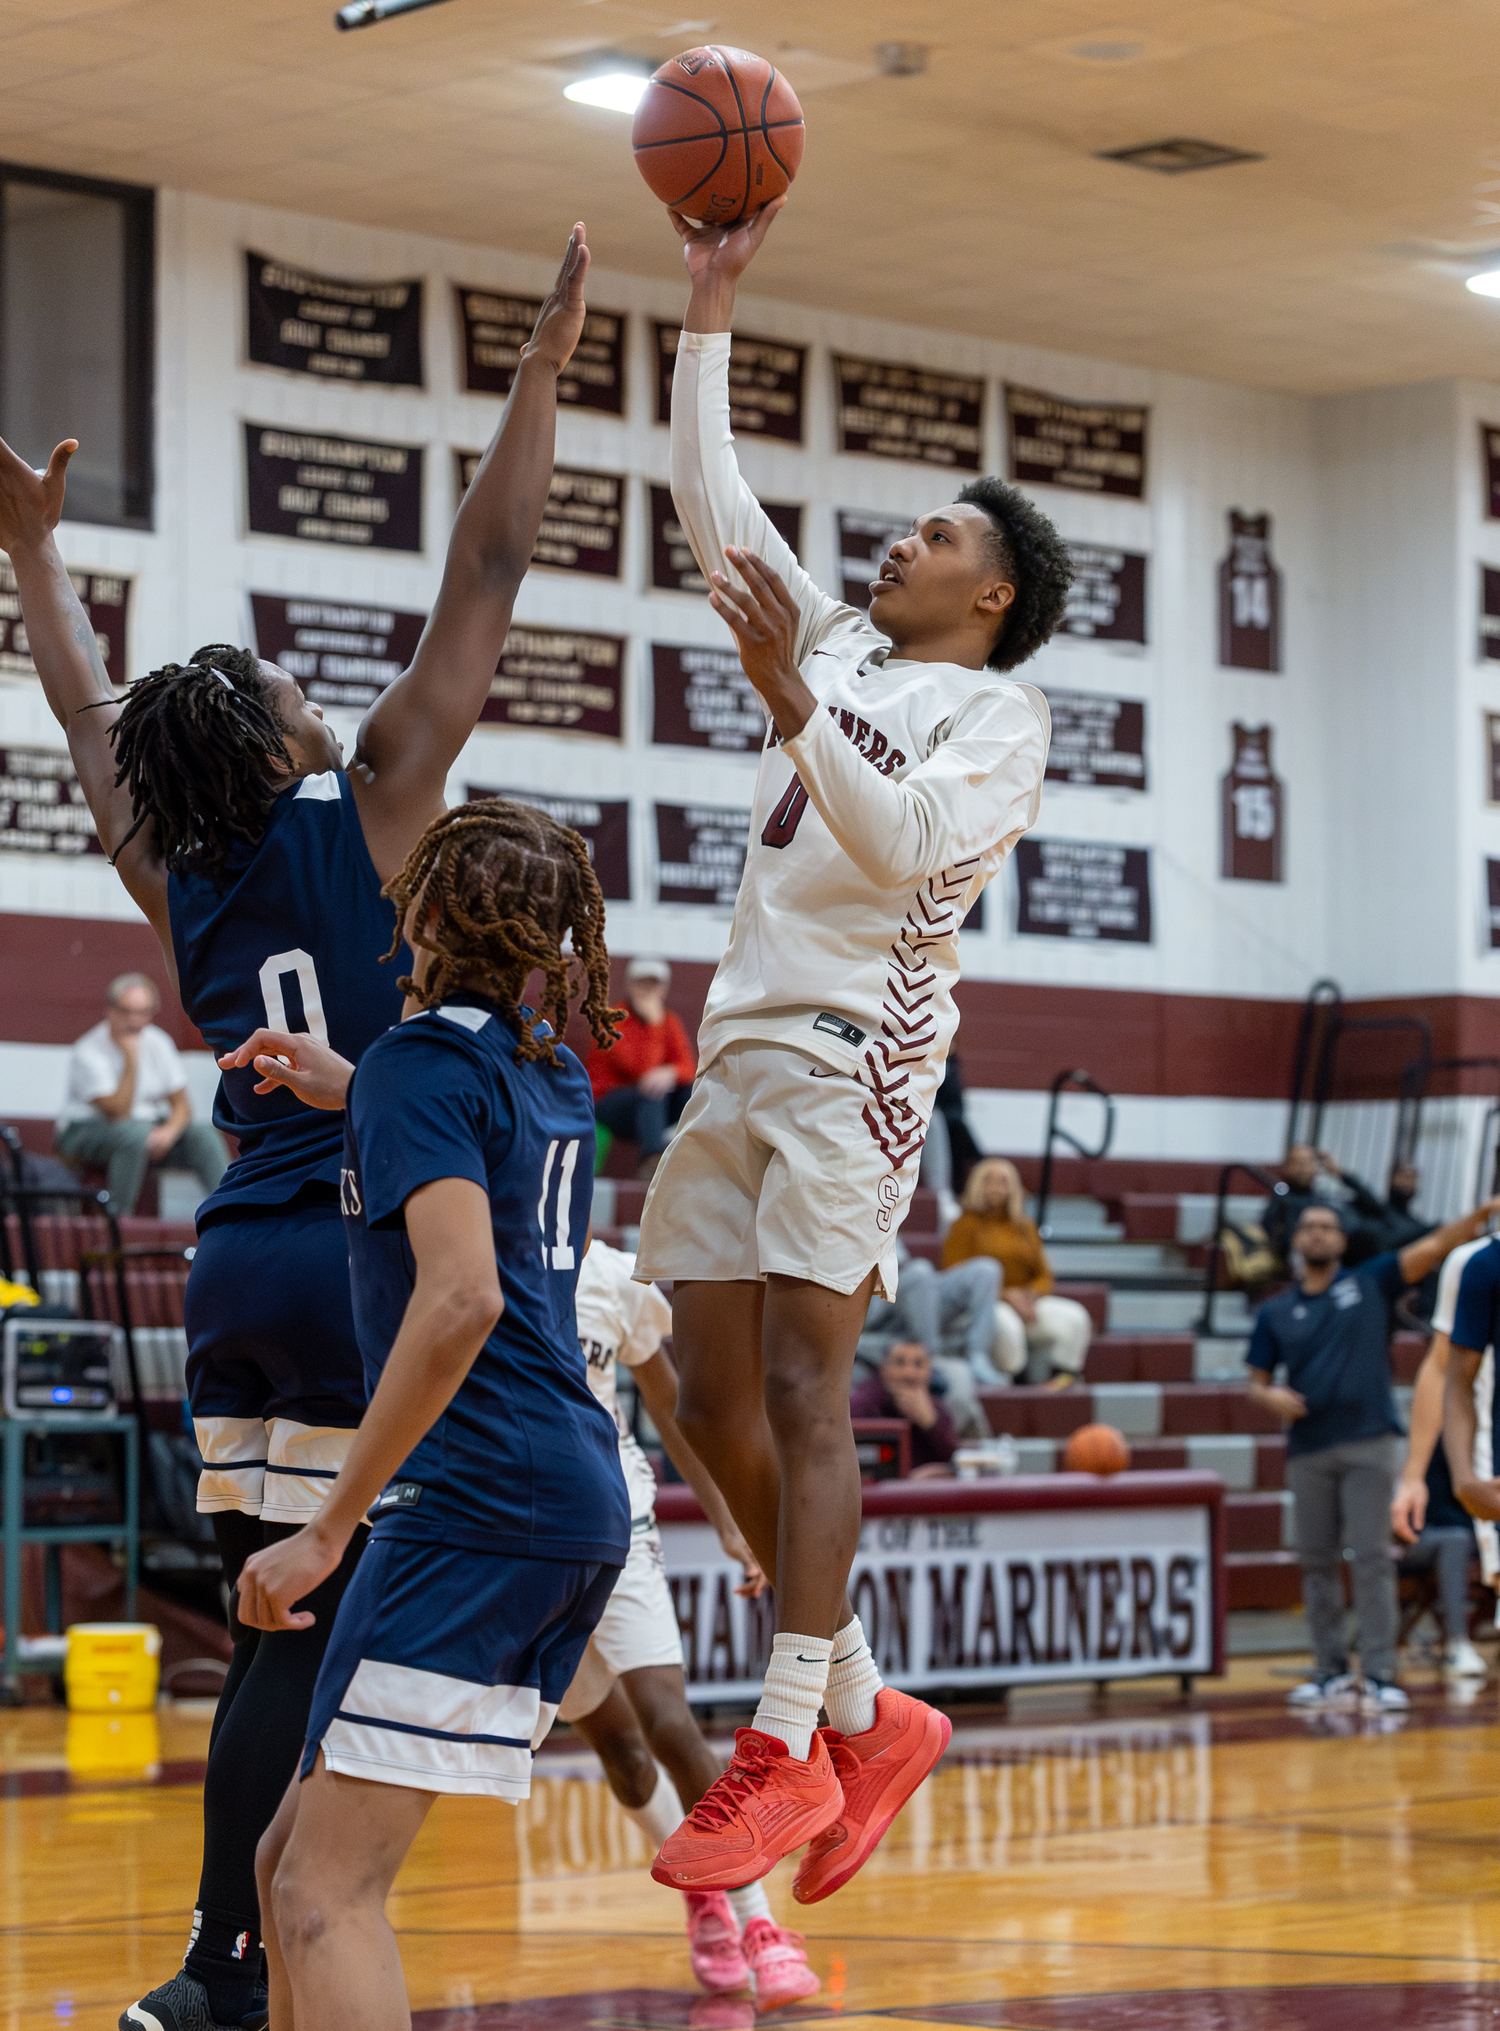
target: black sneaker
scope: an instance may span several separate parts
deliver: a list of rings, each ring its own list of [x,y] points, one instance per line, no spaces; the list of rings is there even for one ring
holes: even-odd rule
[[[240,2031],[268,2031],[269,2021],[268,1992],[266,1985],[262,1982],[257,1988],[255,2000],[251,2008],[241,2020]]]
[[[123,2012],[118,2021],[119,2031],[238,2031],[238,2026],[219,2026],[212,2015],[207,1990],[203,1983],[183,1969],[168,1982],[153,1990]],[[260,2026],[268,2023],[268,2013],[262,2012]]]

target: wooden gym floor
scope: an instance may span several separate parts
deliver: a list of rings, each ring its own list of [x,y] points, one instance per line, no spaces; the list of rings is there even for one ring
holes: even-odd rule
[[[841,2019],[854,2031],[950,2026],[1029,2031],[1491,2031],[1500,2019],[1500,1703],[1493,1683],[1467,1701],[1422,1688],[1404,1725],[1349,1717],[1307,1722],[1286,1712],[1287,1664],[1256,1659],[1185,1706],[1163,1685],[1092,1696],[1056,1690],[1017,1697],[1008,1716],[963,1709],[950,1754],[859,1877],[834,1899],[799,1915],[785,1864],[769,1884],[778,1919],[804,1928],[824,1994],[780,2022]],[[419,2031],[641,2031],[680,2026],[722,2031],[754,2023],[749,2004],[701,1997],[691,1982],[676,1897],[648,1880],[644,1842],[613,1804],[589,1759],[566,1740],[544,1753],[528,1807],[441,1799],[391,1899]],[[132,1778],[79,1767],[103,1752],[75,1734],[68,1770],[68,1716],[47,1707],[0,1713],[0,2031],[110,2031],[122,2006],[179,1964],[200,1849],[198,1790],[210,1709],[164,1710],[157,1771]]]

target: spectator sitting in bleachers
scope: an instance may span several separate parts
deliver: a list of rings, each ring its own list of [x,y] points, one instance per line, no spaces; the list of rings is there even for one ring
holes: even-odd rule
[[[649,1180],[665,1148],[669,1129],[679,1118],[690,1095],[696,1068],[695,1054],[680,1020],[665,1005],[672,972],[664,960],[636,957],[627,964],[624,991],[627,1010],[617,1041],[607,1050],[594,1049],[587,1062],[598,1123],[616,1138],[638,1145],[638,1177]]]
[[[170,1037],[153,1020],[161,1005],[158,989],[149,976],[129,972],[116,978],[107,989],[106,1018],[75,1042],[69,1055],[66,1105],[57,1127],[58,1154],[77,1171],[91,1165],[103,1168],[114,1212],[121,1217],[134,1212],[150,1166],[177,1165],[196,1173],[206,1193],[213,1192],[228,1165],[225,1141],[210,1123],[194,1122],[181,1058]]]
[[[1286,1190],[1267,1200],[1260,1224],[1268,1242],[1278,1261],[1289,1268],[1291,1239],[1302,1214],[1309,1205],[1333,1203],[1343,1198],[1324,1166],[1324,1158],[1309,1144],[1293,1144],[1288,1149],[1280,1169]]]
[[[929,1351],[934,1381],[961,1438],[989,1439],[992,1433],[976,1392],[979,1384],[1000,1385],[1009,1379],[994,1368],[990,1358],[995,1332],[994,1316],[1001,1283],[999,1263],[983,1256],[941,1271],[923,1257],[913,1257],[898,1235],[899,1288],[894,1302],[873,1296],[859,1345],[858,1360],[878,1369],[892,1344],[917,1342]]]
[[[1031,1372],[1036,1380],[1066,1387],[1081,1373],[1092,1334],[1092,1320],[1081,1303],[1054,1295],[1054,1279],[1038,1229],[1026,1215],[1023,1189],[1016,1167],[1006,1159],[988,1157],[976,1165],[965,1186],[962,1213],[944,1238],[943,1263],[946,1269],[979,1256],[993,1257],[1002,1267],[1003,1283],[995,1313],[994,1364],[1010,1378]]]
[[[850,1397],[851,1418],[905,1419],[910,1426],[912,1477],[931,1478],[948,1474],[959,1440],[953,1421],[932,1390],[932,1367],[926,1347],[912,1342],[898,1342],[889,1348],[878,1374],[855,1386]]]
[[[1387,1196],[1384,1201],[1352,1173],[1333,1165],[1333,1173],[1349,1191],[1349,1206],[1355,1219],[1350,1232],[1350,1248],[1345,1260],[1353,1267],[1377,1254],[1402,1247],[1428,1233],[1433,1224],[1415,1215],[1411,1209],[1421,1178],[1414,1165],[1404,1164],[1392,1168]]]

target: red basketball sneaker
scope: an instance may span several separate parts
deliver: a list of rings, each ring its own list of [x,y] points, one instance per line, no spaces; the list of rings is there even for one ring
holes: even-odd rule
[[[820,1901],[841,1887],[862,1867],[900,1810],[937,1763],[952,1734],[949,1718],[924,1703],[893,1688],[884,1688],[876,1695],[876,1718],[869,1730],[845,1738],[826,1728],[819,1733],[828,1741],[844,1799],[843,1811],[813,1843],[796,1876],[792,1894],[802,1905]]]
[[[666,1840],[650,1871],[656,1881],[683,1890],[738,1889],[764,1876],[784,1857],[829,1827],[844,1809],[842,1792],[826,1744],[815,1733],[809,1760],[792,1759],[782,1741],[750,1727],[737,1730],[735,1753],[726,1772],[709,1788],[694,1810]]]

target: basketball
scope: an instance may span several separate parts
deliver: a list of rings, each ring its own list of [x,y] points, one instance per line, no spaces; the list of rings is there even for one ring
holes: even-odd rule
[[[704,223],[737,224],[788,188],[802,161],[805,133],[801,107],[789,83],[767,60],[742,49],[702,45],[672,58],[655,72],[637,108],[632,133],[635,160],[650,190],[666,205]]]
[[[1064,1449],[1062,1464],[1066,1471],[1108,1476],[1129,1468],[1131,1455],[1129,1446],[1122,1434],[1112,1426],[1096,1423],[1081,1427],[1070,1436]]]

